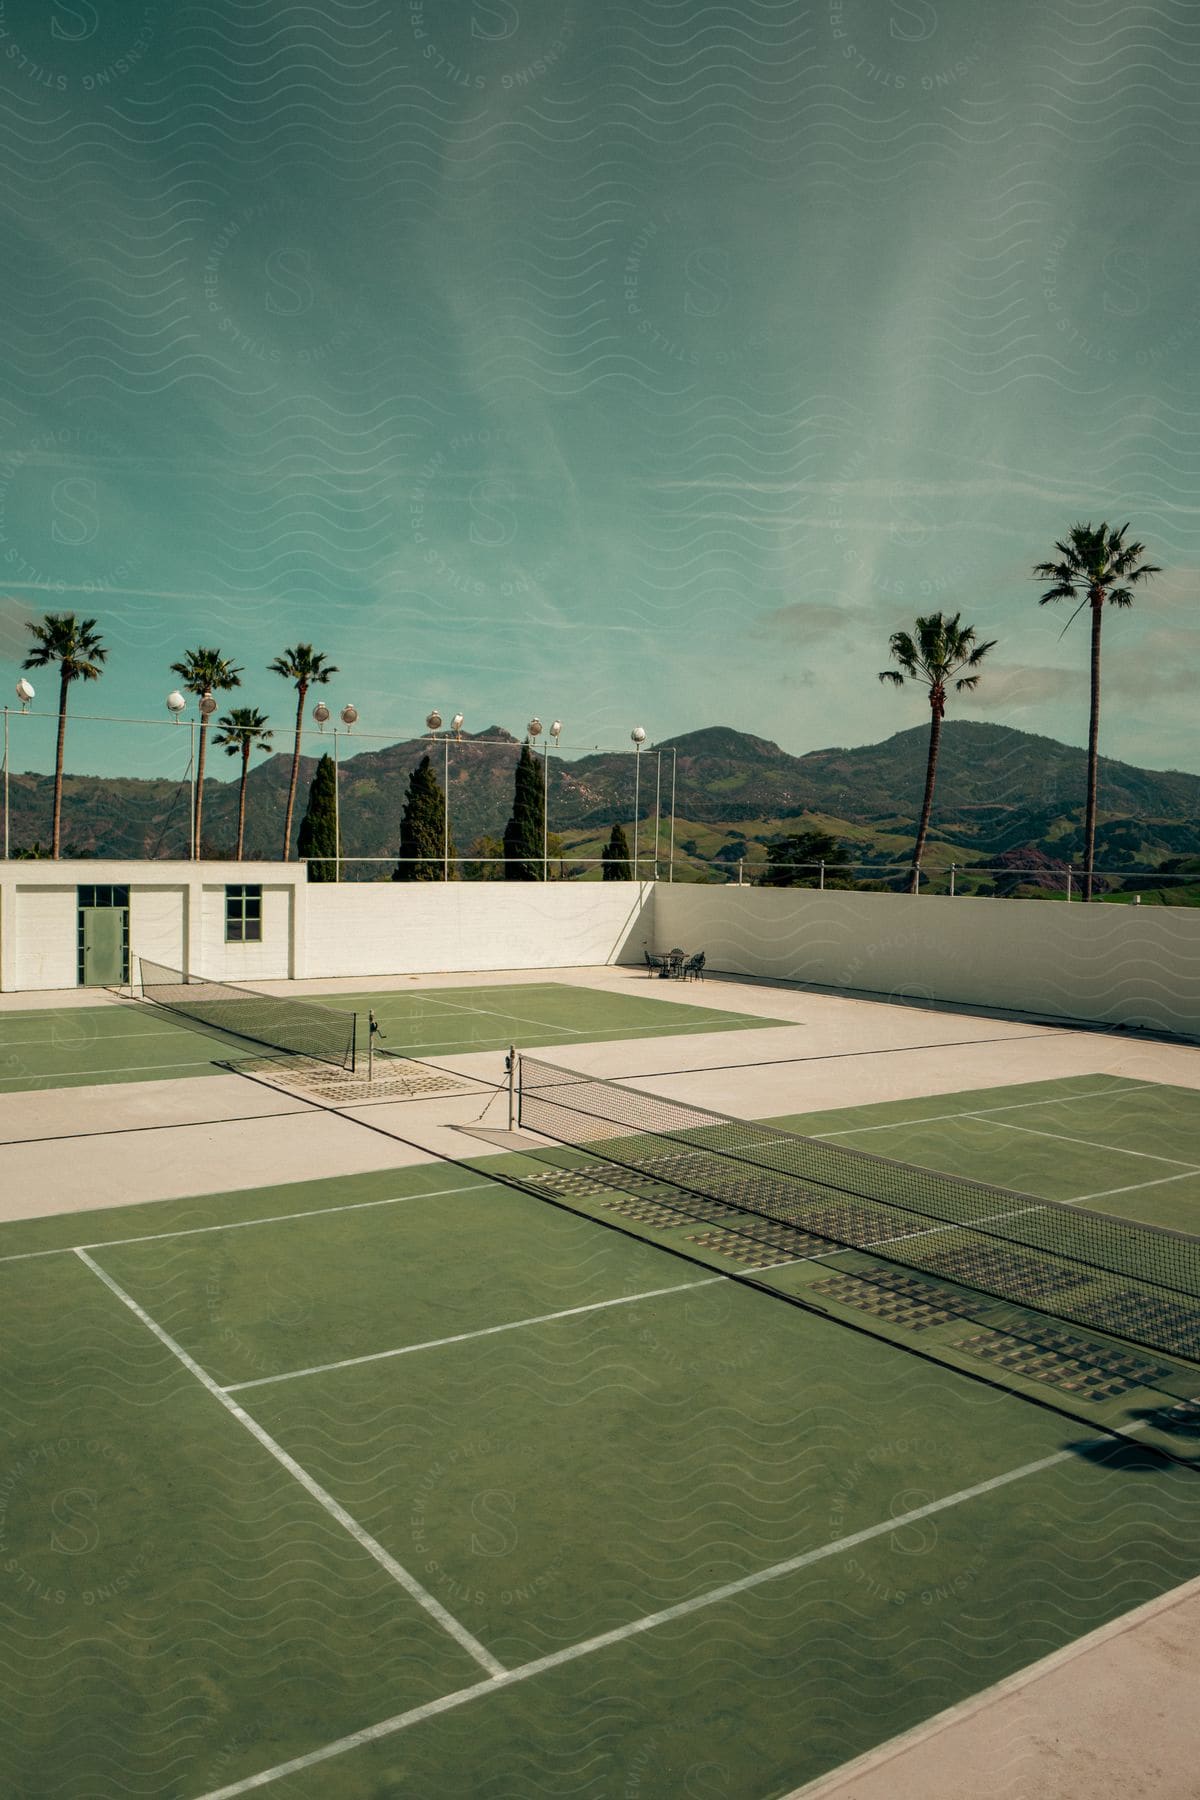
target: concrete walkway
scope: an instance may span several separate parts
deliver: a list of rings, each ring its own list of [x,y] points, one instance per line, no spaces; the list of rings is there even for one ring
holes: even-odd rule
[[[1200,1725],[1195,1707],[1200,1629],[1200,1582],[1199,1578],[1126,1615],[958,1707],[951,1709],[830,1776],[796,1791],[788,1800],[961,1800],[1195,1800],[1200,1793]]]

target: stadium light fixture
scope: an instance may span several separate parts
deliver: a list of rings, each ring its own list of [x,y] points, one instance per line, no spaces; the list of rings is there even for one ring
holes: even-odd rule
[[[329,707],[324,700],[318,700],[312,711],[312,717],[316,721],[319,730],[323,732],[325,725],[331,716]]]
[[[4,720],[3,733],[3,858],[7,863],[10,853],[10,793],[9,770],[9,723],[10,707],[6,704],[3,709]],[[26,678],[20,677],[16,685],[16,693],[23,714],[27,711],[29,704],[35,697],[35,688]]]
[[[633,880],[638,880],[638,853],[639,849],[638,826],[640,811],[640,754],[647,735],[645,728],[639,725],[633,728],[630,734],[635,750],[635,798],[634,813]]]

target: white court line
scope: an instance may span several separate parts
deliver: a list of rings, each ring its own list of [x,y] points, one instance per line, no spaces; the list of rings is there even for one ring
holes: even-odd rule
[[[504,1674],[504,1666],[407,1571],[237,1403],[228,1397],[216,1383],[133,1298],[82,1249],[75,1254],[204,1387],[222,1405],[364,1550],[494,1678]]]
[[[791,1558],[508,1671],[490,1682],[479,1682],[365,1728],[305,1754],[204,1795],[198,1800],[231,1800],[280,1779],[392,1735],[408,1727],[578,1659],[812,1565],[1072,1459],[1074,1451],[1059,1451],[966,1488],[901,1515],[889,1517],[864,1529]]]
[[[965,1118],[983,1117],[1012,1110],[1023,1110],[1040,1106],[1071,1104],[1075,1102],[1123,1096],[1132,1092],[1149,1091],[1162,1084],[1142,1083],[1128,1085],[1118,1089],[1099,1090],[1094,1093],[1080,1093],[1059,1096],[1037,1101],[1025,1101],[986,1108],[981,1108],[896,1120],[878,1124],[844,1128],[840,1130],[807,1134],[815,1138],[824,1138],[898,1129]]]
[[[757,1028],[758,1022],[752,1027],[714,1023],[716,1019],[727,1020],[728,1014],[713,1015],[712,1019],[669,1028],[663,1022],[625,1027],[604,1027],[597,1033],[576,1033],[585,1036],[587,1044],[617,1042],[642,1034],[670,1038],[688,1035],[698,1035],[719,1031],[749,1030]],[[464,1045],[461,1039],[440,1041],[418,1040],[412,1044],[402,1040],[409,1047],[397,1053],[417,1057],[428,1051],[447,1051],[457,1054],[480,1054],[507,1049],[510,1038],[498,1035],[496,1041]],[[686,1075],[700,1071],[682,1070],[645,1072],[645,1079],[657,1079],[661,1074]],[[560,1028],[542,1021],[529,1022],[552,1033]],[[542,1040],[535,1047],[539,1049],[565,1047]],[[745,1066],[759,1068],[762,1064],[736,1065],[730,1065],[736,1071]]]
[[[162,1029],[160,1027],[150,1030],[111,1032],[80,1032],[73,1042],[98,1046],[126,1038],[134,1038],[144,1036],[162,1036]],[[5,1036],[0,1027],[0,1046],[6,1049],[11,1046],[66,1047],[71,1040],[65,1032],[61,1035],[53,1030],[41,1037],[25,1038],[10,1038]]]
[[[1134,1157],[1167,1163],[1191,1173],[1200,1173],[1200,1169],[1182,1159],[1172,1158],[1076,1137],[1061,1133],[1043,1131],[1006,1120],[997,1121],[999,1127],[1049,1138],[1056,1142],[1069,1143],[1102,1150],[1114,1155]]]
[[[122,1065],[118,1067],[107,1066],[99,1069],[75,1069],[64,1071],[54,1071],[25,1076],[5,1076],[0,1073],[0,1082],[46,1082],[62,1079],[68,1076],[105,1075],[115,1077],[128,1073],[209,1066],[213,1059],[197,1059],[185,1062],[156,1063],[151,1065]]]
[[[534,1316],[435,1340],[431,1340],[266,1377],[228,1384],[222,1391],[231,1393],[339,1370],[460,1343],[523,1328],[702,1287],[726,1280],[726,1275],[721,1271],[712,1277]]]
[[[495,1182],[485,1181],[453,1187],[439,1188],[366,1202],[342,1204],[334,1207],[316,1208],[291,1214],[270,1216],[137,1236],[92,1242],[0,1257],[0,1263],[43,1256],[75,1253],[81,1250],[103,1249],[112,1245],[127,1245],[244,1228],[252,1226],[326,1216],[352,1210],[360,1210],[398,1204],[407,1201],[478,1191],[496,1186]]]
[[[568,1026],[557,1026],[540,1019],[530,1019],[519,1014],[515,1014],[505,1009],[485,1007],[449,1001],[439,1001],[435,996],[423,993],[420,997],[421,1002],[431,1001],[435,1005],[440,1005],[444,1011],[449,1011],[460,1014],[473,1014],[477,1016],[492,1016],[530,1025],[540,1029],[557,1030],[564,1029],[578,1036],[584,1035],[579,1029]]]
[[[1143,1182],[1087,1194],[1073,1196],[1068,1200],[1059,1204],[1072,1205],[1103,1198],[1140,1191],[1144,1189],[1186,1179],[1196,1174],[1200,1174],[1200,1170],[1186,1169],[1180,1173]],[[1136,1226],[1140,1221],[1128,1221]]]

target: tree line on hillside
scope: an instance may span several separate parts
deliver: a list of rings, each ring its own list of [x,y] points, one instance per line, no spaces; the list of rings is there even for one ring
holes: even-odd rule
[[[527,881],[550,879],[562,870],[563,845],[558,835],[547,830],[544,774],[527,740],[521,747],[516,766],[512,812],[502,838],[478,836],[462,869],[450,826],[447,796],[426,753],[409,776],[400,822],[398,859],[390,879],[405,882],[438,881],[457,878]],[[336,774],[331,757],[322,756],[313,779],[297,842],[301,857],[307,858],[310,881],[338,880],[339,831]],[[628,842],[622,825],[614,824],[602,856],[603,880],[628,880],[631,874]]]
[[[1101,635],[1105,606],[1132,607],[1135,586],[1162,571],[1143,561],[1144,544],[1125,540],[1129,527],[1077,522],[1055,548],[1056,558],[1035,565],[1033,577],[1048,584],[1038,603],[1077,602],[1068,624],[1086,607],[1090,614],[1090,697],[1083,855],[1083,899],[1093,899],[1101,677]],[[879,672],[880,681],[902,688],[911,682],[926,688],[931,715],[926,774],[907,889],[916,893],[933,809],[942,726],[949,693],[976,689],[985,659],[998,640],[979,641],[975,627],[961,624],[961,613],[918,615],[913,632],[898,629],[888,641],[892,666]],[[512,812],[502,839],[477,838],[466,872],[477,879],[543,880],[562,859],[562,842],[545,828],[545,767],[540,773],[527,738],[517,763]],[[92,618],[77,618],[74,613],[49,613],[27,625],[35,641],[22,665],[26,670],[57,666],[59,693],[50,856],[59,858],[68,696],[73,682],[99,680],[109,653]],[[449,836],[446,803],[428,755],[411,774],[401,817],[396,880],[438,880],[459,874],[458,857]],[[191,841],[200,851],[208,734],[218,695],[239,688],[243,671],[216,648],[200,646],[169,666],[199,703],[200,718]],[[296,707],[282,839],[282,860],[290,860],[306,696],[339,672],[310,642],[287,647],[267,668],[295,688]],[[311,786],[297,844],[313,879],[333,879],[340,850],[335,766],[323,756]],[[243,857],[247,782],[252,754],[273,749],[268,716],[255,707],[235,707],[218,718],[213,744],[240,762],[236,859]],[[829,882],[842,881],[847,858],[832,838],[811,834],[788,837],[769,847],[764,883],[783,886],[804,878],[796,865],[816,861]],[[629,879],[629,846],[622,827],[614,824],[601,866],[604,879]]]

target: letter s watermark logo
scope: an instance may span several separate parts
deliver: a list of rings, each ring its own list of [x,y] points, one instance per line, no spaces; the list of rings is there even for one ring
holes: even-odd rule
[[[472,15],[471,32],[473,37],[493,42],[502,41],[515,35],[520,25],[520,15],[517,7],[508,0],[491,0],[491,4],[485,4],[478,0]]]
[[[469,539],[473,544],[492,549],[500,548],[512,542],[516,538],[518,528],[516,515],[507,503],[514,498],[512,487],[507,482],[489,477],[475,483],[470,491],[469,504],[472,516],[469,528]]]
[[[268,291],[264,303],[267,311],[281,317],[296,317],[311,310],[314,303],[314,294],[310,282],[305,278],[311,271],[311,259],[306,251],[288,248],[272,252],[266,259],[265,268],[268,280],[277,292]]]
[[[1150,284],[1146,278],[1147,260],[1143,254],[1134,250],[1116,249],[1108,252],[1103,260],[1102,271],[1104,277],[1103,308],[1106,316],[1124,319],[1135,318],[1145,313],[1149,308],[1151,296]]]
[[[472,1503],[472,1516],[484,1535],[473,1533],[471,1540],[472,1553],[479,1556],[501,1557],[511,1553],[518,1543],[518,1532],[512,1516],[515,1509],[515,1500],[513,1494],[496,1490],[487,1490],[476,1495]]]
[[[935,8],[928,0],[892,0],[891,17],[889,23],[890,35],[894,39],[910,43],[919,43],[928,40],[937,31],[938,17]]]
[[[51,1536],[51,1547],[64,1555],[82,1555],[93,1551],[100,1542],[100,1532],[93,1516],[97,1502],[95,1494],[88,1490],[73,1488],[64,1490],[54,1497],[51,1507],[52,1516],[62,1532],[56,1531]]]
[[[99,28],[99,17],[97,9],[89,0],[76,0],[75,5],[68,5],[65,0],[56,0],[56,10],[51,19],[50,30],[52,36],[62,41],[80,43],[94,36]],[[74,29],[68,28],[63,19],[73,22]]]
[[[695,250],[686,258],[684,266],[689,285],[685,295],[684,312],[690,316],[706,318],[716,317],[728,307],[731,295],[729,279],[729,253],[722,249]]]
[[[97,484],[86,476],[72,476],[61,479],[54,484],[51,496],[55,514],[51,527],[51,535],[56,542],[68,546],[76,547],[92,542],[98,536],[100,521],[95,506],[97,495]]]

